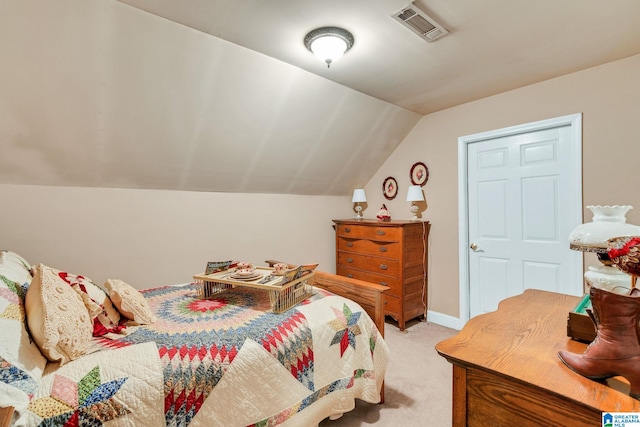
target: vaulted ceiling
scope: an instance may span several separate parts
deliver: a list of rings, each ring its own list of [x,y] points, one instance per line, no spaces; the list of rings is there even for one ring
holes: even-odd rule
[[[548,0],[526,1],[500,0],[389,0],[273,0],[119,0],[149,12],[278,59],[377,98],[421,114],[425,114],[640,53],[640,3],[636,0],[617,0],[613,2],[598,0]],[[329,69],[306,50],[302,40],[309,31],[321,26],[340,26],[354,33],[355,46]],[[390,17],[408,5],[430,17],[449,31],[448,35],[429,43]]]
[[[365,184],[424,114],[640,53],[640,1],[626,0],[607,3],[598,0],[539,0],[531,3],[508,0],[419,0],[414,4],[446,28],[450,34],[429,44],[389,16],[409,3],[396,0],[180,0],[3,0],[0,22],[0,138],[4,153],[0,158],[0,183],[211,191],[341,195]],[[356,37],[353,48],[329,69],[306,50],[301,40],[308,31],[326,25],[342,26]]]

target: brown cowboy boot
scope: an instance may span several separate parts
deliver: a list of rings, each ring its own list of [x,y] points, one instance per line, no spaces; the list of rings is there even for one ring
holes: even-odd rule
[[[564,364],[577,373],[591,379],[597,380],[619,375],[625,377],[631,384],[631,397],[640,398],[640,333],[638,329],[638,323],[640,319],[640,296],[635,291],[628,295],[618,294],[591,286],[590,296],[594,312],[589,313],[596,327],[597,333],[595,339],[581,355],[565,351],[561,351],[557,354]]]

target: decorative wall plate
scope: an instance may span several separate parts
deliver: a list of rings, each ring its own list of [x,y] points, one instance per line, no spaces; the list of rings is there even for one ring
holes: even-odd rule
[[[429,177],[429,172],[427,166],[421,162],[417,162],[411,167],[410,174],[411,181],[413,185],[418,185],[423,186],[427,181]]]
[[[384,180],[383,185],[383,193],[386,199],[391,200],[395,198],[397,194],[398,190],[398,187],[397,182],[394,177],[389,177]]]

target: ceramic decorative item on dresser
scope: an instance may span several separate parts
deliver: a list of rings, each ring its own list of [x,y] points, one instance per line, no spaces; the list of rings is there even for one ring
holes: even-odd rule
[[[603,265],[598,267],[590,266],[585,274],[585,280],[588,286],[593,286],[615,292],[628,292],[631,278],[626,274],[614,267],[612,262],[608,255],[608,246],[607,241],[612,238],[623,236],[640,235],[640,227],[626,223],[626,213],[634,207],[627,205],[616,205],[610,206],[590,205],[586,207],[593,212],[593,221],[581,224],[572,231],[569,236],[570,248],[578,251],[595,253]]]
[[[427,268],[428,250],[427,243],[430,223],[420,221],[381,221],[380,220],[334,220],[336,233],[336,274],[390,287],[384,294],[384,313],[396,320],[400,329],[404,331],[407,320],[426,315],[427,301]]]
[[[383,204],[376,216],[378,220],[383,221],[390,221],[391,217],[387,208],[385,204]]]

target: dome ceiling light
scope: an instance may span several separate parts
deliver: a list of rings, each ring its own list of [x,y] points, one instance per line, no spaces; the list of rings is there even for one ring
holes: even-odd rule
[[[350,32],[344,29],[337,27],[322,27],[311,31],[305,36],[304,41],[305,46],[317,57],[322,61],[327,64],[327,68],[353,46],[354,38]]]

